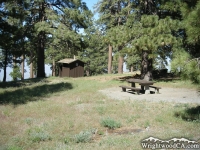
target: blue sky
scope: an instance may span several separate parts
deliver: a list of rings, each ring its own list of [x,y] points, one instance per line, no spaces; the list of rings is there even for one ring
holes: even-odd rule
[[[90,10],[92,10],[93,13],[94,11],[94,9],[93,8],[95,4],[98,4],[96,3],[100,0],[84,0],[82,1],[86,2],[87,5]],[[98,16],[98,14],[95,14],[94,17],[96,20]]]
[[[97,4],[98,0],[82,0],[82,2],[86,2],[87,5],[90,10],[92,10],[92,12],[94,11],[93,8],[94,5]],[[7,67],[7,76],[6,81],[11,81],[12,79],[9,75],[12,70],[11,68]],[[29,78],[30,74],[29,73],[29,66],[28,68],[27,64],[25,64],[25,71],[26,69],[25,75],[25,79]],[[45,72],[47,76],[51,75],[51,73],[50,66],[46,65],[45,66]],[[0,81],[4,80],[3,79],[3,74],[4,74],[3,70],[0,70]],[[95,14],[95,19],[97,19],[98,15],[99,14]]]
[[[97,0],[84,0],[82,1],[86,2],[87,5],[89,9],[93,10],[93,6],[99,1]]]

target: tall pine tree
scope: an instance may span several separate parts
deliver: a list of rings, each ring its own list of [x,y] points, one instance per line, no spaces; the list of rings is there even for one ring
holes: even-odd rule
[[[47,49],[52,45],[47,45],[48,39],[49,38],[53,37],[53,39],[57,41],[57,46],[62,45],[63,47],[67,47],[68,50],[73,48],[76,47],[72,44],[77,41],[76,40],[78,35],[77,30],[80,28],[86,28],[88,25],[88,18],[90,15],[90,13],[85,3],[81,2],[81,0],[73,1],[74,0],[66,1],[61,1],[39,0],[35,0],[30,2],[29,15],[29,22],[32,27],[35,34],[35,39],[37,39],[37,58],[36,56],[37,64],[37,77],[45,77],[45,70],[44,66],[45,62],[45,50],[49,50]],[[56,42],[53,42],[54,45]]]

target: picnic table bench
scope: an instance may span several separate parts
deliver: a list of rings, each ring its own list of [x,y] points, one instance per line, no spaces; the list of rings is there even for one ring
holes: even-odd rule
[[[158,92],[156,93],[159,93],[159,89],[161,89],[161,87],[157,87],[157,86],[150,85],[149,87],[156,89],[154,90]]]
[[[123,86],[120,86],[118,87],[122,87],[122,91],[125,92],[126,92],[126,89],[131,89],[133,91],[137,92],[138,95],[141,90],[140,88],[132,87],[121,85]]]

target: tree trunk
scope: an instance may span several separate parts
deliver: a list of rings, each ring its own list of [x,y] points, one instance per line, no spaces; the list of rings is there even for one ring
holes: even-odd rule
[[[45,57],[44,53],[45,45],[45,33],[44,31],[40,31],[38,35],[38,42],[37,57],[37,77],[45,77],[45,62],[44,64]],[[45,13],[45,9],[44,2],[42,2],[40,7],[39,18],[41,22],[44,21]]]
[[[15,71],[16,63],[16,56],[14,54],[13,59],[13,73]],[[17,79],[14,75],[13,80],[13,81],[17,81]]]
[[[133,66],[132,64],[130,71],[131,70],[132,73],[133,71]]]
[[[45,35],[43,31],[41,31],[38,36],[38,44],[37,59],[37,77],[45,77],[45,67],[44,58],[45,60],[44,51],[44,40],[45,36],[44,38]]]
[[[152,80],[152,59],[150,59],[148,58],[149,52],[150,51],[144,51],[143,49],[142,53],[142,57],[141,72],[141,79],[148,81]]]
[[[86,71],[86,76],[90,76],[90,73],[88,68]]]
[[[24,80],[24,54],[22,54],[21,59],[21,80]]]
[[[123,66],[124,60],[123,56],[119,55],[118,68],[118,74],[123,74]]]
[[[30,65],[30,78],[33,78],[33,62],[31,62]]]
[[[118,74],[123,74],[123,66],[124,60],[123,55],[122,57],[120,53],[119,55],[118,64]],[[118,28],[120,26],[122,22],[122,19],[119,14],[118,21]],[[121,5],[119,0],[118,3],[118,15],[121,11]],[[122,48],[121,46],[118,46],[118,51],[119,53]]]
[[[8,56],[8,52],[9,51],[5,50],[5,54],[4,65],[4,71],[3,82],[6,82],[6,72],[7,64]]]
[[[108,74],[111,74],[112,72],[112,47],[109,43],[109,47],[108,60]]]
[[[52,76],[56,76],[55,65],[55,59],[53,59],[52,72]]]

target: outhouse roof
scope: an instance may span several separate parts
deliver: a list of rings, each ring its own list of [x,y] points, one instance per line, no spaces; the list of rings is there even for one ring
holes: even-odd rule
[[[65,59],[63,59],[57,62],[58,63],[64,63],[69,64],[76,61],[80,61],[84,63],[83,61],[77,59],[67,58]]]

